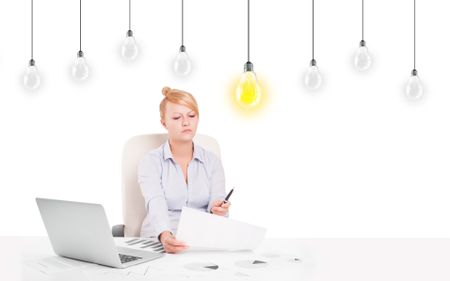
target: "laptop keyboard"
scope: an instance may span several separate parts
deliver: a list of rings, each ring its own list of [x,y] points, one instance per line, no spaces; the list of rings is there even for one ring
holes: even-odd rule
[[[140,257],[134,256],[122,254],[119,254],[119,255],[121,262],[121,263],[125,263],[133,261],[140,259],[143,259]]]

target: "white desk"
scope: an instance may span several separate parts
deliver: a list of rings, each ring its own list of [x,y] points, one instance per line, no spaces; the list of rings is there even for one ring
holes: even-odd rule
[[[43,237],[0,237],[0,245],[9,257],[7,261],[2,257],[1,275],[11,277],[5,280],[42,281],[46,280],[59,281],[77,281],[162,280],[193,280],[197,281],[234,280],[282,281],[297,280],[326,281],[338,280],[353,281],[398,281],[403,280],[450,281],[450,239],[306,239],[284,240],[267,240],[261,248],[254,252],[226,253],[211,252],[207,253],[196,252],[173,255],[167,255],[163,258],[126,269],[113,269],[97,265],[79,262],[71,262],[71,269],[43,273],[36,269],[35,263],[41,261],[49,262],[65,260],[54,255],[47,238]],[[189,268],[196,263],[218,265],[218,270],[197,271]],[[268,263],[261,267],[249,268],[242,267],[245,261],[260,260]]]

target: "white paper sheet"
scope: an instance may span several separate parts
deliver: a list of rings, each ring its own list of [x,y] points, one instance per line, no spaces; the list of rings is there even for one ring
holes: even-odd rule
[[[183,207],[176,236],[178,240],[185,242],[191,250],[252,250],[259,246],[264,238],[266,232],[265,228],[260,227],[237,221],[224,217],[199,211],[191,208]]]

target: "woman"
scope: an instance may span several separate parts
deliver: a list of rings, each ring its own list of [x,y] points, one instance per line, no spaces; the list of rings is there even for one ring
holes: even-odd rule
[[[187,249],[187,245],[177,240],[175,235],[182,207],[186,206],[222,216],[227,216],[230,203],[222,204],[225,197],[225,182],[223,169],[220,159],[212,153],[193,143],[199,119],[199,112],[195,98],[187,92],[166,87],[162,89],[164,97],[160,104],[160,111],[161,123],[168,133],[168,140],[158,148],[147,153],[139,165],[138,179],[145,202],[147,214],[141,229],[141,237],[158,237],[167,253],[175,253]]]

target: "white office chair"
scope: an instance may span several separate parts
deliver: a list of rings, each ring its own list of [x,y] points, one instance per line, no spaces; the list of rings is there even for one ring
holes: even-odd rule
[[[113,225],[112,232],[114,237],[139,237],[143,220],[144,220],[147,214],[144,198],[141,192],[138,181],[138,166],[141,160],[146,153],[151,150],[157,148],[167,140],[167,134],[151,134],[147,135],[141,135],[133,137],[125,143],[122,156],[122,201],[124,225]],[[204,135],[196,135],[193,142],[214,153],[220,158],[220,150],[218,142],[212,137]]]

